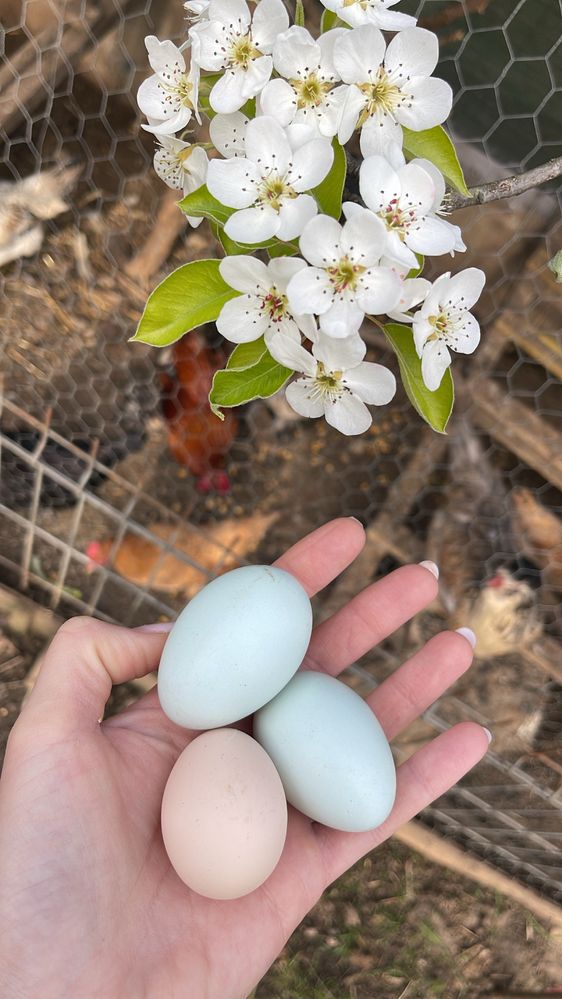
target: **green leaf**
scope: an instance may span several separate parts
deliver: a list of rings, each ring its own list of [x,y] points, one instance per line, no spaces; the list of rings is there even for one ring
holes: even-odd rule
[[[302,0],[296,0],[295,11],[295,19],[294,21],[295,25],[305,27],[305,13],[303,4]]]
[[[291,374],[291,370],[281,365],[267,352],[252,366],[242,369],[226,368],[215,373],[209,399],[212,411],[220,418],[224,418],[220,410],[240,405],[258,398],[267,398],[274,394],[283,386]]]
[[[203,185],[185,197],[179,202],[179,206],[186,215],[197,217],[207,218],[223,226],[235,210],[224,205],[211,195],[206,185]]]
[[[321,19],[321,24],[320,29],[321,33],[325,33],[333,28],[338,27],[350,28],[350,25],[343,21],[331,10],[325,9],[323,12]]]
[[[342,199],[347,169],[347,164],[345,150],[335,138],[332,143],[334,151],[334,159],[331,169],[323,181],[311,192],[316,199],[323,213],[339,219],[341,214]]]
[[[425,258],[423,254],[415,253],[418,261],[418,265],[410,270],[407,275],[407,278],[410,279],[418,277],[422,273],[424,266],[425,262]]]
[[[456,151],[451,139],[440,125],[433,128],[417,132],[404,128],[404,148],[415,157],[428,159],[441,171],[446,179],[459,191],[465,195],[469,194],[461,166],[458,159]]]
[[[267,350],[263,336],[258,339],[247,343],[241,343],[236,346],[229,358],[226,366],[228,370],[244,370],[258,363]]]
[[[190,261],[173,272],[153,291],[148,300],[135,335],[130,339],[159,347],[168,346],[196,327],[216,319],[225,303],[238,293],[225,283],[219,272],[219,259]]]
[[[391,323],[385,326],[384,331],[388,341],[397,355],[401,376],[406,393],[412,404],[421,417],[437,432],[444,433],[453,408],[454,398],[454,388],[450,368],[446,371],[439,388],[433,392],[426,387],[421,374],[421,362],[417,355],[411,328],[405,325]]]
[[[272,245],[267,248],[268,255],[272,259],[284,256],[293,256],[299,252],[298,242],[291,241],[289,242],[283,242],[276,240]]]

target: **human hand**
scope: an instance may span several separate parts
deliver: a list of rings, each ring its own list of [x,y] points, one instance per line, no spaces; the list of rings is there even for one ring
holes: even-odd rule
[[[10,736],[0,788],[0,978],[4,999],[244,999],[266,971],[298,923],[332,881],[463,776],[486,752],[489,740],[480,725],[463,722],[439,736],[399,767],[396,804],[385,824],[368,833],[345,834],[316,824],[291,808],[286,846],[276,870],[260,889],[237,901],[213,901],[194,894],[178,879],[167,858],[160,833],[160,805],[165,784],[177,756],[196,735],[173,724],[161,711],[155,689],[118,715],[99,723],[112,685],[145,675],[158,665],[166,634],[111,626],[86,618],[75,618],[63,625],[47,652],[34,689]],[[438,582],[424,566],[409,565],[368,586],[345,607],[315,629],[304,666],[336,675],[435,599]],[[473,651],[464,636],[448,631],[436,636],[369,696],[369,703],[392,740],[469,667]],[[342,519],[326,524],[291,548],[276,564],[295,575],[311,595],[327,585],[361,552],[365,534],[357,520]]]

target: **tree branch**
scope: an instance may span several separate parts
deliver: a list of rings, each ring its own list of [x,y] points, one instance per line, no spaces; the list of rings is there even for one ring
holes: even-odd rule
[[[469,189],[470,193],[468,197],[459,193],[449,191],[445,197],[443,206],[448,211],[454,211],[458,209],[500,200],[520,195],[531,189],[556,178],[562,175],[562,157],[558,157],[526,172],[496,181],[473,187]]]

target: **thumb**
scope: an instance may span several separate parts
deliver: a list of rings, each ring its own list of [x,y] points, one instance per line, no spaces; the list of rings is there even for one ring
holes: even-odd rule
[[[76,617],[65,622],[55,636],[45,655],[34,687],[16,724],[20,728],[31,724],[49,732],[58,739],[79,731],[94,730],[101,719],[113,685],[140,678],[155,669],[158,665],[167,635],[172,625],[150,626],[146,629],[131,629],[104,623],[88,617]]]

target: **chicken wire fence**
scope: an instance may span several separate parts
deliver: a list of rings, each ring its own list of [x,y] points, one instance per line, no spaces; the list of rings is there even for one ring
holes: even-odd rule
[[[434,557],[442,569],[442,603],[384,642],[348,672],[348,681],[363,693],[381,680],[426,636],[447,625],[474,625],[482,652],[470,674],[397,741],[397,755],[404,759],[434,733],[461,719],[475,719],[494,730],[493,750],[476,770],[423,814],[425,822],[558,902],[562,902],[562,679],[560,591],[562,584],[562,354],[559,289],[546,264],[562,244],[559,192],[554,186],[514,199],[457,213],[469,251],[456,266],[482,266],[489,282],[478,312],[484,335],[480,352],[455,368],[459,414],[446,438],[425,431],[402,394],[377,415],[367,435],[345,440],[328,426],[294,419],[280,400],[253,404],[236,421],[221,474],[209,462],[206,416],[182,402],[181,379],[173,354],[129,343],[148,291],[176,265],[216,253],[207,225],[187,231],[151,167],[153,139],[140,129],[134,94],[147,71],[143,36],[180,37],[184,13],[178,0],[3,1],[0,124],[3,146],[0,185],[0,278],[3,295],[2,428],[0,432],[0,580],[64,615],[84,613],[130,625],[172,617],[206,580],[246,560],[270,561],[307,531],[334,516],[357,516],[367,527],[367,548],[355,567],[316,600],[320,619],[373,579],[406,560]],[[441,38],[440,74],[452,84],[456,100],[450,122],[469,184],[498,178],[562,154],[562,8],[558,0],[407,0],[401,5]],[[393,365],[376,333],[368,338],[373,357]],[[205,329],[203,352],[212,358],[214,330]],[[319,4],[307,7],[312,23],[319,21]]]

